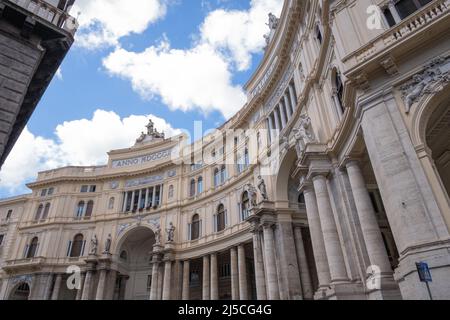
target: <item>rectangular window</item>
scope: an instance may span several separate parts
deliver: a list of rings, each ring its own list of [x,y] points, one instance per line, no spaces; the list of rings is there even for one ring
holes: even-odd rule
[[[90,188],[86,185],[83,185],[81,188],[81,193],[87,193],[88,192],[88,188]]]
[[[2,234],[0,234],[0,246],[2,246],[4,238],[4,235]]]
[[[14,210],[8,210],[6,217],[6,220],[9,220],[11,218],[13,211]]]
[[[49,188],[47,194],[48,196],[53,195],[54,191],[54,190],[53,186],[52,188]]]
[[[414,0],[399,0],[395,5],[396,8],[402,20],[403,19],[407,17],[413,13],[418,9],[418,7]]]
[[[383,13],[389,26],[389,27],[393,27],[396,23],[394,17],[393,17],[391,12],[388,7],[383,10]]]
[[[41,191],[41,195],[39,196],[44,197],[47,195],[47,189],[42,189]]]
[[[96,191],[96,185],[91,185],[89,189],[90,194],[91,193],[95,193]]]

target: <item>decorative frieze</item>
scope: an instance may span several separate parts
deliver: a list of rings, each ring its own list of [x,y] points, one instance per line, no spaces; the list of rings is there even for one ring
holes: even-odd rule
[[[424,70],[414,75],[411,80],[402,86],[400,88],[405,105],[405,112],[409,113],[413,104],[417,102],[422,97],[427,94],[435,93],[443,90],[443,85],[450,82],[450,59],[447,58],[440,57],[433,60],[425,66]]]

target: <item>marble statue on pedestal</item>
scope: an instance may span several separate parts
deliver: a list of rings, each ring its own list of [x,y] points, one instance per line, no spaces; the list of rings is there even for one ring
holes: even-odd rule
[[[94,235],[91,240],[90,247],[90,255],[95,255],[97,254],[98,244],[98,240],[96,235],[94,233]]]
[[[268,200],[268,197],[266,185],[264,179],[260,176],[257,178],[259,179],[258,188],[260,192],[261,196],[263,199],[264,200]]]
[[[170,222],[169,227],[166,231],[167,231],[167,240],[169,243],[174,242],[174,236],[175,228],[172,222]]]

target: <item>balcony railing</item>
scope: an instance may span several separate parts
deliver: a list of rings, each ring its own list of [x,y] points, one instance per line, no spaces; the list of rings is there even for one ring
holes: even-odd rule
[[[450,0],[438,0],[430,3],[385,32],[381,35],[343,59],[345,63],[349,64],[348,69],[355,67],[358,64],[366,61],[389,48],[394,46],[412,34],[435,22],[450,11]]]
[[[74,35],[78,28],[78,24],[75,18],[71,16],[66,12],[54,6],[43,0],[9,0],[13,3],[27,10],[33,14],[47,21],[56,26],[65,30]]]

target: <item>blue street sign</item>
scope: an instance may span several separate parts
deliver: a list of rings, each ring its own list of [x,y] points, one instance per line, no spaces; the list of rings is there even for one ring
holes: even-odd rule
[[[420,263],[416,263],[416,266],[418,271],[419,277],[421,282],[426,282],[424,283],[432,282],[432,278],[430,270],[428,264],[424,262],[418,262]]]

